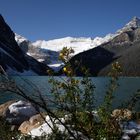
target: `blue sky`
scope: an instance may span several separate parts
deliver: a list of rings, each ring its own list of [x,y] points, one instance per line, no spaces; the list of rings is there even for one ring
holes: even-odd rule
[[[9,24],[13,31],[24,36],[30,40],[33,41],[41,39],[47,40],[64,37],[68,36],[79,37],[87,37],[104,36],[108,33],[114,33],[118,29],[122,27],[134,16],[140,17],[140,0],[0,0],[0,12],[3,16],[8,24]]]

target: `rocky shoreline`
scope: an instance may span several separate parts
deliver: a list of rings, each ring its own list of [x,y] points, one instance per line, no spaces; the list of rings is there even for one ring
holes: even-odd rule
[[[14,100],[12,100],[0,105],[0,117],[4,118],[5,121],[11,126],[11,130],[13,129],[17,129],[21,134],[26,135],[38,136],[42,136],[43,133],[48,134],[50,134],[52,131],[50,127],[48,126],[52,126],[51,118],[45,113],[39,113],[36,109],[30,102],[26,101],[21,101],[23,100],[18,101]],[[117,119],[120,123],[121,122],[120,125],[122,129],[122,140],[129,140],[133,139],[140,140],[140,121],[138,120],[132,120],[132,116],[133,114],[130,110],[126,109],[117,109],[112,112],[112,117]],[[59,130],[63,132],[64,130],[65,132],[65,127],[61,124],[60,124],[58,120],[54,120]],[[59,119],[63,122],[65,122],[69,117],[70,116],[66,115],[62,118]],[[97,112],[93,112],[93,116],[94,114],[97,118],[98,117]],[[124,119],[125,120],[127,117],[128,121],[122,121],[120,121]]]

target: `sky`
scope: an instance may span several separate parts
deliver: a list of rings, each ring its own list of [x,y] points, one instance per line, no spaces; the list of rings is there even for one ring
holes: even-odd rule
[[[0,0],[0,12],[6,21],[13,31],[27,38],[32,41],[39,40],[47,40],[65,37],[69,36],[74,37],[91,37],[93,38],[97,36],[101,36],[102,37],[109,33],[113,33],[117,30],[121,28],[135,16],[140,17],[140,0]]]

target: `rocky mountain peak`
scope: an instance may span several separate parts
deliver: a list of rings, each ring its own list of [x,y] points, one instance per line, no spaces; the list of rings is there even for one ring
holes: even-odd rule
[[[136,17],[134,17],[129,21],[131,22],[129,22],[121,29],[117,31],[117,33],[121,33],[125,32],[132,31],[140,27],[140,19],[139,18],[135,16]]]
[[[126,27],[129,27],[136,28],[140,27],[140,19],[137,17],[133,17],[131,21],[127,24],[126,23]]]

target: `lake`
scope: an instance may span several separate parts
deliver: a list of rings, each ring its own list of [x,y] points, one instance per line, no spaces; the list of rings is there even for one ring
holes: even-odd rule
[[[25,92],[27,92],[27,94],[36,94],[34,88],[33,88],[35,84],[37,86],[38,90],[40,90],[43,95],[47,95],[47,97],[51,98],[51,92],[50,94],[51,85],[48,83],[49,77],[45,76],[24,76],[20,77],[16,76],[11,77],[16,81],[17,84],[25,89]],[[116,98],[115,99],[113,103],[114,108],[115,107],[120,105],[126,101],[139,89],[140,89],[140,78],[138,77],[120,77],[118,81],[119,86],[115,92],[114,94]],[[95,86],[95,97],[97,101],[97,105],[98,105],[102,102],[108,86],[109,84],[110,78],[108,77],[92,77],[91,79]],[[13,95],[14,94],[8,93],[2,93],[1,91],[0,96],[0,103],[13,99],[20,99],[21,97]],[[66,77],[54,77],[57,79],[61,79],[62,78],[66,79]],[[82,78],[78,78],[79,80]],[[32,83],[32,85],[29,84]]]

